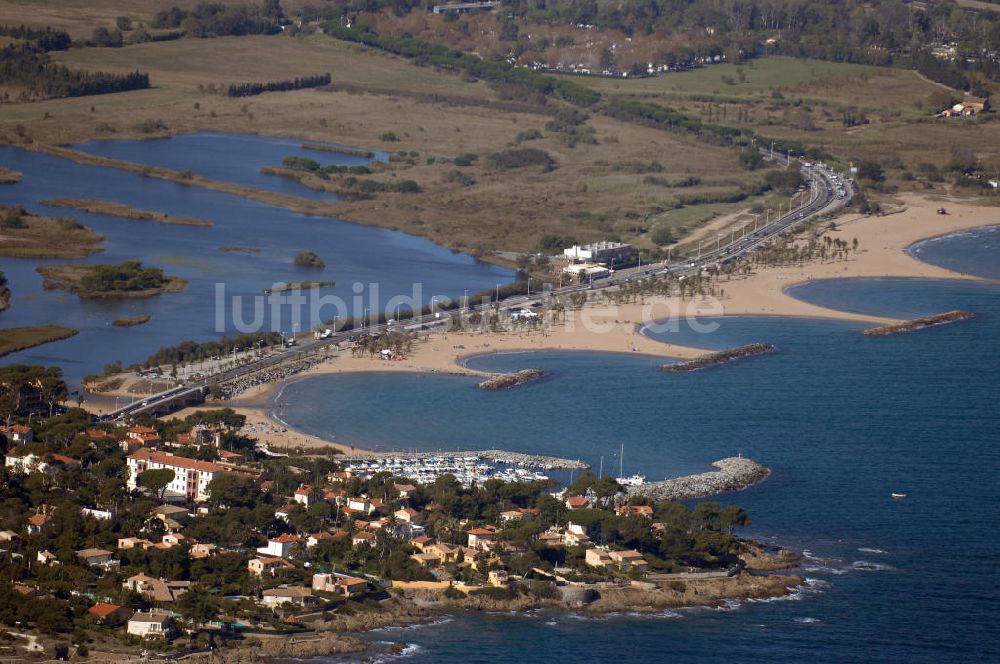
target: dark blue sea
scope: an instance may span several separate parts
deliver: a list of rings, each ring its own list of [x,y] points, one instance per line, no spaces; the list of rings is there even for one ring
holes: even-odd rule
[[[752,341],[775,343],[779,352],[688,374],[657,373],[655,360],[625,355],[562,353],[512,354],[474,359],[474,366],[499,370],[539,367],[551,374],[542,381],[497,394],[476,390],[474,380],[458,376],[378,374],[316,377],[287,386],[277,407],[283,419],[312,433],[385,448],[445,449],[494,446],[582,459],[618,471],[620,444],[625,444],[624,471],[656,478],[703,471],[711,461],[740,452],[772,468],[770,479],[746,491],[721,497],[723,502],[743,504],[754,519],[745,535],[803,552],[808,587],[786,599],[677,611],[655,616],[619,615],[594,620],[544,611],[521,615],[458,614],[431,626],[376,631],[368,636],[378,642],[407,641],[409,662],[662,662],[999,662],[1000,514],[1000,284],[978,282],[889,279],[815,281],[792,290],[794,297],[845,310],[910,318],[962,307],[978,314],[974,320],[883,339],[861,336],[862,324],[816,319],[724,318],[711,336],[682,330],[670,340],[719,348]],[[977,251],[962,261],[965,248],[990,240],[989,232],[934,241],[933,260],[972,273],[995,275],[998,253]],[[906,500],[892,500],[891,492],[906,492]],[[931,248],[917,254],[930,261]]]

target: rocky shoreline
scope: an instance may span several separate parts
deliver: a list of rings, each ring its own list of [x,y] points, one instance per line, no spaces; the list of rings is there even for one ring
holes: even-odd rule
[[[867,336],[887,336],[895,334],[916,331],[936,326],[973,318],[975,314],[971,312],[960,310],[955,310],[943,313],[873,328],[866,329],[862,333]]]
[[[737,347],[703,355],[689,361],[673,364],[667,364],[661,365],[660,370],[667,372],[683,372],[699,370],[720,364],[757,355],[774,352],[776,348],[772,344],[752,343]]]
[[[495,375],[479,383],[478,388],[484,390],[495,391],[508,389],[539,379],[545,375],[541,369],[529,368],[512,373]]]
[[[628,495],[642,495],[658,501],[667,500],[685,500],[705,497],[745,489],[765,479],[770,473],[768,468],[747,458],[739,457],[729,457],[710,464],[720,470],[626,487]]]

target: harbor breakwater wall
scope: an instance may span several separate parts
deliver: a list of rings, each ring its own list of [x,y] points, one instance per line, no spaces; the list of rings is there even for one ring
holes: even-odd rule
[[[488,462],[497,463],[549,470],[585,470],[590,468],[590,464],[577,460],[572,460],[555,457],[497,450],[483,450],[479,451],[400,452],[376,452],[363,454],[345,455],[339,455],[335,458],[339,464],[368,461],[381,458],[402,459],[425,459],[433,457],[450,458],[469,458]]]
[[[747,458],[739,457],[730,457],[711,463],[718,470],[714,471],[627,487],[628,496],[641,495],[657,501],[668,500],[683,500],[699,498],[745,489],[765,479],[770,473],[768,468]]]
[[[491,377],[483,381],[478,384],[479,389],[491,391],[495,391],[507,389],[536,380],[544,376],[544,372],[539,369],[529,368],[514,373],[500,374]]]
[[[976,315],[971,312],[960,310],[956,310],[901,322],[864,330],[863,334],[867,336],[887,336],[895,334],[915,331],[934,326],[946,324],[971,318]]]
[[[660,370],[667,372],[682,372],[693,371],[744,358],[767,353],[773,352],[777,349],[772,344],[752,343],[737,347],[703,355],[688,361],[674,364],[667,364],[661,365]]]

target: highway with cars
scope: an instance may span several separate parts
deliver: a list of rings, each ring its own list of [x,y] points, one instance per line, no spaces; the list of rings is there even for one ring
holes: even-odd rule
[[[847,205],[857,190],[854,182],[839,176],[822,164],[801,163],[801,169],[809,187],[797,195],[801,203],[773,220],[751,230],[749,223],[737,231],[729,231],[729,243],[723,243],[724,234],[716,238],[716,247],[697,256],[671,262],[662,262],[616,270],[604,278],[549,290],[535,296],[517,295],[499,301],[499,311],[519,309],[543,296],[547,298],[583,291],[618,288],[621,284],[644,278],[666,275],[685,276],[695,274],[710,266],[731,261],[748,254],[768,243],[781,234],[819,216],[832,213]],[[325,350],[332,345],[354,340],[357,335],[381,333],[400,324],[370,324],[360,331],[356,329],[343,330],[316,338],[296,340],[295,345],[272,352],[244,364],[136,401],[105,415],[105,420],[116,420],[136,415],[160,413],[174,406],[199,399],[205,395],[211,385],[236,381]],[[404,329],[429,329],[446,323],[448,312],[442,311],[407,319]],[[466,308],[467,311],[486,311],[497,307],[497,302],[486,302]],[[787,160],[780,160],[788,168]]]

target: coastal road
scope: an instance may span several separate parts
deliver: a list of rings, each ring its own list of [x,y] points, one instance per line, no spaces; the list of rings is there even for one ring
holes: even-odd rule
[[[578,292],[612,289],[634,280],[665,275],[686,276],[697,274],[707,267],[728,262],[747,255],[765,245],[783,233],[820,216],[838,211],[849,203],[856,191],[855,183],[839,176],[822,164],[801,164],[801,170],[808,183],[808,200],[803,191],[799,196],[804,202],[763,226],[738,237],[731,232],[729,243],[725,244],[718,240],[716,249],[701,254],[696,258],[670,263],[664,262],[617,270],[607,277],[587,283],[558,288],[543,292],[545,298]],[[254,374],[325,351],[360,334],[382,333],[390,328],[388,324],[371,324],[360,329],[343,330],[323,339],[307,339],[292,347],[274,351],[260,358],[202,379],[182,385],[127,405],[103,416],[104,420],[116,420],[140,414],[154,414],[172,406],[194,400],[206,394],[210,386],[248,378]],[[483,303],[469,307],[464,310],[485,312],[494,308],[504,311],[522,307],[543,295],[517,295],[494,302]],[[406,329],[429,329],[446,323],[448,312],[438,312],[407,319]],[[775,158],[787,168],[791,164],[785,159]]]

